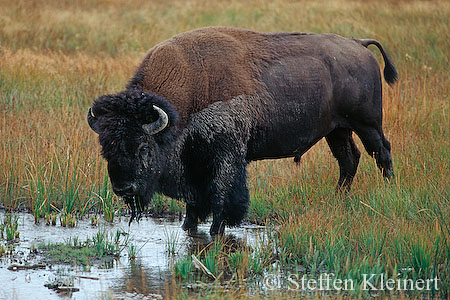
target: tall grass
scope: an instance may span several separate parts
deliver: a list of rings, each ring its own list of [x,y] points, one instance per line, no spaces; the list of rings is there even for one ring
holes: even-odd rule
[[[295,165],[291,159],[255,162],[249,165],[249,186],[251,197],[249,220],[258,223],[280,225],[272,240],[277,251],[275,258],[283,265],[302,265],[309,273],[329,269],[345,276],[357,277],[361,270],[377,269],[381,272],[394,273],[402,269],[412,270],[413,277],[441,275],[441,295],[448,295],[450,281],[448,272],[450,257],[450,176],[449,76],[450,38],[448,27],[450,4],[446,1],[262,1],[141,1],[75,1],[22,0],[0,2],[0,201],[7,209],[29,208],[38,220],[49,211],[58,210],[83,215],[92,208],[103,211],[112,220],[122,204],[119,199],[107,194],[108,187],[105,163],[100,156],[97,137],[89,128],[85,119],[87,108],[97,96],[122,90],[140,61],[150,47],[180,32],[208,25],[234,26],[263,31],[331,32],[347,36],[378,39],[392,56],[400,75],[400,81],[393,87],[384,86],[383,110],[385,134],[391,142],[396,177],[388,184],[383,180],[372,158],[364,153],[349,196],[336,196],[333,189],[338,178],[338,167],[325,142],[321,141],[302,157],[301,166]],[[272,249],[261,246],[265,251],[231,254],[226,260],[232,270],[249,261],[255,273],[263,273],[270,264]],[[157,197],[151,207],[156,212],[166,209],[176,211],[181,209],[178,202],[163,202],[163,197]],[[183,275],[191,269],[180,264],[180,271]],[[378,50],[371,48],[382,64]],[[356,138],[358,146],[363,151],[362,143]]]

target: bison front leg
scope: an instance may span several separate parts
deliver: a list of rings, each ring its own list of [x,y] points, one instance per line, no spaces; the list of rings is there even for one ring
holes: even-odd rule
[[[213,222],[210,228],[210,236],[214,236],[218,234],[223,234],[225,229],[225,221],[223,208],[223,204],[219,203],[215,204],[217,205],[213,205]]]
[[[183,230],[188,232],[189,233],[196,233],[197,231],[198,219],[198,215],[194,206],[190,204],[186,204],[186,216],[184,221],[182,227]]]
[[[227,193],[226,192],[227,178],[219,178],[214,179],[212,183],[212,187],[210,197],[213,216],[213,220],[212,224],[210,228],[210,235],[213,236],[219,234],[223,234],[225,229],[225,219],[224,208],[225,198]]]
[[[246,183],[246,164],[245,159],[238,159],[234,158],[234,160],[229,159],[222,162],[219,169],[218,175],[213,181],[213,193],[211,194],[213,218],[213,222],[210,229],[210,235],[222,234],[224,233],[225,225],[232,226],[238,226],[247,213],[249,201],[249,195]]]

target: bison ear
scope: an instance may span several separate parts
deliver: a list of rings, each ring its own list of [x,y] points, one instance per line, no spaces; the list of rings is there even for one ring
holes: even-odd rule
[[[98,120],[93,113],[91,108],[89,108],[87,115],[87,119],[88,123],[92,130],[98,134],[100,133],[100,131],[97,122]]]

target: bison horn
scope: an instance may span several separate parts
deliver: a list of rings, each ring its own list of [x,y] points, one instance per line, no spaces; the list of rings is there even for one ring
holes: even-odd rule
[[[155,122],[149,124],[145,124],[141,126],[149,135],[153,135],[163,130],[167,126],[169,121],[168,116],[162,109],[154,105],[153,104],[153,109],[158,113],[159,117]]]
[[[87,116],[87,119],[88,123],[92,130],[98,134],[100,133],[100,131],[98,127],[97,120],[97,119],[93,113],[91,108],[89,108]]]

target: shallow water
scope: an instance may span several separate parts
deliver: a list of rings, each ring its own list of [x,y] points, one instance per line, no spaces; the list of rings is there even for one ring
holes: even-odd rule
[[[138,223],[134,222],[128,227],[128,217],[111,224],[107,223],[92,227],[87,219],[78,221],[76,228],[66,228],[59,225],[55,226],[48,226],[44,224],[34,224],[34,217],[30,214],[22,213],[16,214],[19,218],[20,241],[15,248],[16,258],[0,258],[0,299],[99,299],[113,297],[120,299],[162,299],[167,280],[171,275],[171,257],[167,252],[167,239],[175,241],[177,255],[184,255],[191,249],[195,249],[212,241],[208,233],[210,224],[201,224],[195,237],[188,236],[181,228],[182,221],[164,219],[144,218]],[[120,258],[107,268],[91,267],[89,272],[83,271],[81,267],[73,268],[66,265],[53,265],[41,270],[29,270],[11,271],[6,268],[12,263],[37,263],[40,259],[33,258],[29,249],[32,245],[37,246],[42,243],[54,242],[63,242],[70,237],[77,237],[81,242],[96,234],[101,226],[106,226],[107,231],[114,233],[119,229],[130,233],[130,243],[136,246],[139,250],[134,261],[129,260],[125,249]],[[71,295],[61,295],[43,285],[57,276],[58,272],[67,275],[75,276],[74,287],[81,289]],[[255,240],[259,228],[255,226],[226,229],[226,234],[246,241],[251,245]],[[80,278],[79,275],[99,279]],[[0,211],[0,219],[3,220],[4,213]]]

